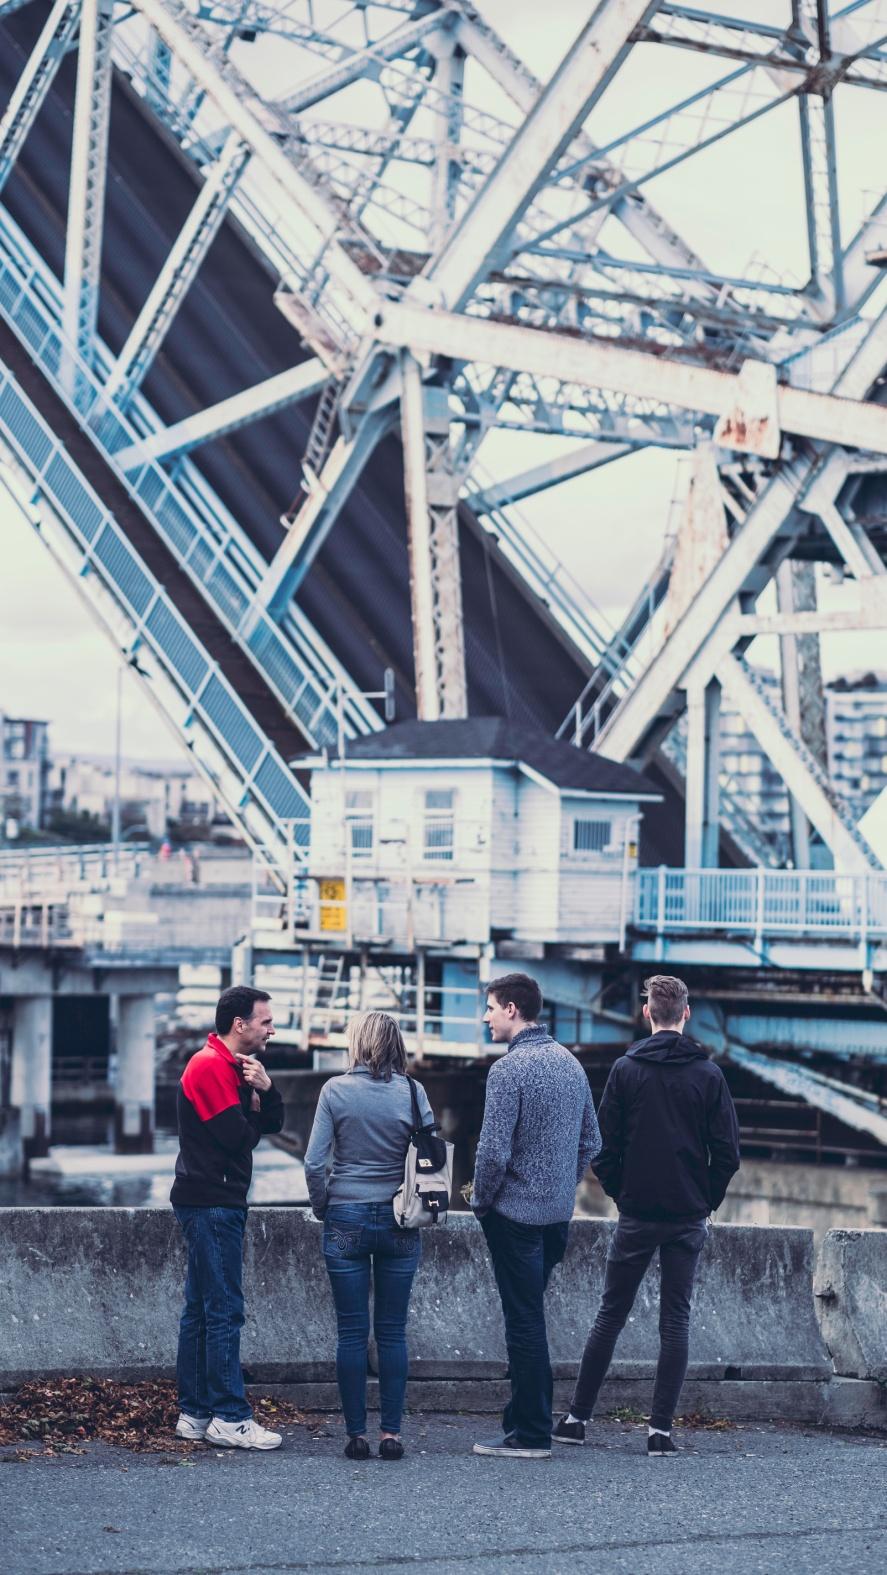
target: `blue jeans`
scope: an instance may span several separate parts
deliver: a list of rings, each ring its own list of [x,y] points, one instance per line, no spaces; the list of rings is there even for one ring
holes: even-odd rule
[[[177,1380],[180,1409],[192,1417],[205,1419],[214,1416],[233,1423],[247,1419],[253,1414],[245,1396],[240,1359],[240,1332],[244,1322],[242,1283],[243,1240],[247,1211],[239,1208],[176,1206],[174,1210],[189,1249],[184,1306],[181,1317],[177,1361]]]
[[[503,1414],[503,1430],[506,1435],[514,1433],[519,1442],[529,1447],[550,1447],[552,1424],[552,1378],[544,1310],[544,1295],[552,1270],[565,1256],[569,1227],[569,1221],[542,1225],[522,1224],[490,1209],[480,1220],[490,1251],[503,1310],[512,1394]]]
[[[392,1205],[388,1203],[330,1203],[324,1218],[323,1249],[337,1316],[337,1377],[347,1433],[352,1436],[366,1433],[367,1352],[370,1327],[369,1310],[370,1266],[373,1272],[373,1328],[378,1354],[381,1432],[396,1434],[400,1431],[408,1368],[405,1332],[410,1292],[422,1252],[418,1230],[402,1230],[394,1225]]]
[[[660,1262],[660,1349],[652,1403],[651,1426],[669,1432],[687,1369],[691,1299],[698,1257],[707,1238],[707,1221],[675,1222],[644,1221],[621,1214],[608,1251],[604,1288],[597,1316],[587,1340],[570,1411],[581,1420],[590,1420],[619,1335],[626,1322],[642,1279],[658,1247]]]

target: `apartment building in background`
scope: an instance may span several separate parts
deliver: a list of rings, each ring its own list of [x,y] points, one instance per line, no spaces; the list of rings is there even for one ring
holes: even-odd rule
[[[122,760],[119,786],[122,832],[132,838],[164,839],[172,828],[189,839],[198,840],[227,824],[227,818],[205,780],[184,763]],[[107,829],[111,823],[117,787],[115,762],[112,756],[81,754],[60,754],[54,758],[50,776],[50,797],[53,808],[68,814],[90,817]]]
[[[20,829],[39,829],[44,825],[48,806],[49,748],[49,724],[45,721],[11,716],[0,709],[0,831],[8,838],[14,838]]]

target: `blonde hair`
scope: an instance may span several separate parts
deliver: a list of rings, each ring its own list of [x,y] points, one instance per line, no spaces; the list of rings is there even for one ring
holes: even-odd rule
[[[347,1030],[347,1039],[350,1071],[357,1066],[366,1066],[374,1078],[389,1081],[393,1072],[407,1074],[406,1050],[401,1030],[393,1017],[381,1011],[371,1011],[351,1018]]]

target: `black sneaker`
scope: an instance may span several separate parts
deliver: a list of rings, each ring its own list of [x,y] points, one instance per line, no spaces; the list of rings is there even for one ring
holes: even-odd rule
[[[676,1455],[680,1451],[673,1441],[671,1436],[663,1433],[655,1433],[648,1436],[647,1445],[647,1452],[648,1458],[665,1458]]]
[[[585,1441],[586,1423],[580,1420],[570,1422],[564,1416],[558,1422],[553,1430],[552,1436],[553,1440],[564,1444],[583,1445]]]
[[[551,1449],[538,1446],[531,1446],[520,1443],[515,1433],[485,1441],[476,1442],[473,1446],[473,1454],[492,1456],[503,1458],[547,1459],[551,1457]]]

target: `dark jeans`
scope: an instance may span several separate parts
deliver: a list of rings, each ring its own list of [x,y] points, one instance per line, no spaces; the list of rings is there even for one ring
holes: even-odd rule
[[[503,1429],[506,1435],[514,1433],[519,1442],[530,1447],[550,1447],[552,1424],[552,1378],[544,1311],[544,1294],[553,1268],[564,1258],[570,1222],[541,1225],[521,1224],[491,1209],[480,1220],[491,1254],[494,1271],[503,1309],[512,1394],[503,1414]]]
[[[660,1351],[654,1388],[651,1427],[670,1431],[687,1367],[691,1300],[697,1261],[707,1236],[707,1222],[647,1222],[621,1215],[609,1248],[603,1293],[598,1313],[586,1343],[571,1409],[576,1418],[590,1419],[619,1336],[634,1303],[638,1288],[657,1248],[660,1255]]]
[[[408,1366],[405,1332],[410,1293],[422,1252],[418,1230],[403,1230],[395,1226],[391,1202],[330,1204],[324,1219],[323,1249],[337,1315],[337,1377],[347,1433],[352,1436],[366,1433],[367,1351],[370,1327],[369,1310],[370,1268],[372,1263],[373,1297],[373,1329],[378,1354],[381,1432],[396,1434],[400,1432]]]
[[[174,1211],[186,1239],[188,1258],[184,1308],[181,1316],[177,1362],[177,1379],[180,1409],[195,1418],[217,1417],[234,1423],[251,1417],[252,1411],[245,1397],[240,1358],[240,1332],[245,1318],[242,1285],[243,1239],[247,1210],[237,1208],[176,1206]]]

